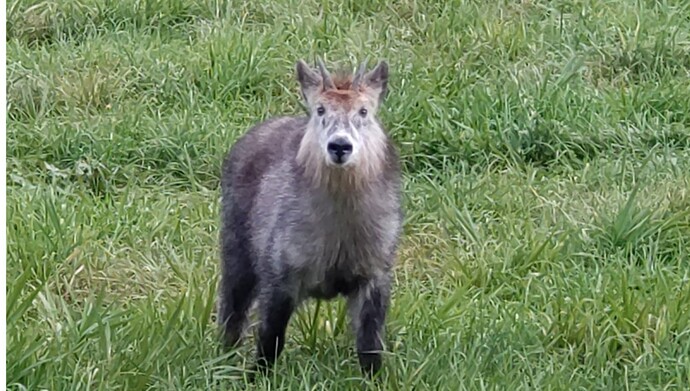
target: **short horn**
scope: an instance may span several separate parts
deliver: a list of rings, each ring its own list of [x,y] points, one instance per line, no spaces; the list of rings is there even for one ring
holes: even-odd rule
[[[368,61],[369,57],[367,56],[358,68],[353,79],[352,86],[353,89],[358,89],[364,78],[366,71]]]
[[[318,61],[318,65],[322,78],[323,84],[323,88],[326,89],[335,89],[335,85],[333,81],[322,60],[319,57]]]

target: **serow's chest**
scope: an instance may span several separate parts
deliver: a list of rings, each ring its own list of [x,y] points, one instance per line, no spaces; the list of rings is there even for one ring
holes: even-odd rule
[[[303,276],[303,291],[306,295],[322,299],[329,299],[339,295],[347,296],[364,284],[374,275],[379,272],[380,257],[376,257],[376,251],[372,251],[372,243],[365,240],[358,240],[350,237],[346,240],[336,243],[329,241],[325,242],[316,256],[312,256],[310,260],[302,270]]]

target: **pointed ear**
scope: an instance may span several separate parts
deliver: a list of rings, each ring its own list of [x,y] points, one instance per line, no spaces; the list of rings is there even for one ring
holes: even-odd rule
[[[320,75],[310,67],[301,59],[296,64],[296,68],[297,78],[301,88],[302,95],[308,105],[312,103],[322,87],[322,79]]]
[[[363,83],[366,87],[368,94],[374,98],[377,102],[382,103],[386,96],[388,89],[388,80],[389,74],[388,65],[385,61],[381,61],[375,68],[364,76]]]

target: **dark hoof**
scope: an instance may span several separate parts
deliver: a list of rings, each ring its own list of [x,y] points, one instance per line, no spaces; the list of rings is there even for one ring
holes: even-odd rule
[[[359,353],[359,361],[362,373],[369,378],[372,378],[380,371],[382,363],[380,354],[376,353]]]

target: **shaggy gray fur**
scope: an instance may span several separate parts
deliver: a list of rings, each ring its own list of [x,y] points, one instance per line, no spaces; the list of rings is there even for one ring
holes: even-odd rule
[[[303,117],[279,117],[268,120],[253,127],[234,144],[223,164],[221,183],[222,194],[220,239],[221,275],[218,298],[220,322],[226,346],[234,346],[240,339],[250,305],[257,298],[261,322],[257,344],[258,368],[263,369],[271,365],[283,349],[286,327],[293,311],[307,298],[331,299],[340,294],[347,298],[360,364],[365,372],[372,374],[380,369],[384,322],[390,299],[392,269],[395,261],[403,217],[401,205],[401,175],[396,149],[383,130],[375,114],[387,88],[388,67],[381,62],[374,71],[364,75],[362,67],[356,76],[357,90],[347,81],[334,82],[323,66],[320,74],[300,61],[297,66],[298,79],[311,114]],[[331,163],[325,144],[332,133],[341,134],[353,144],[352,165]]]

